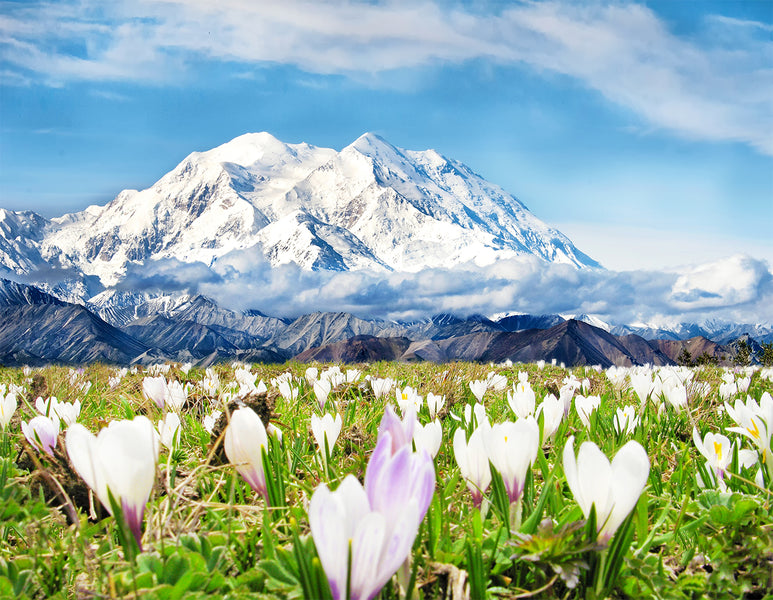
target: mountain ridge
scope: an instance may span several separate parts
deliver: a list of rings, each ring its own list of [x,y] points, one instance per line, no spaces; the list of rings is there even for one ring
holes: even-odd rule
[[[693,361],[703,356],[722,362],[732,359],[738,351],[737,345],[722,345],[699,336],[685,340],[647,340],[634,334],[618,336],[586,322],[573,319],[563,320],[558,315],[518,316],[517,324],[511,315],[494,321],[478,314],[465,318],[447,314],[408,323],[360,318],[348,313],[312,313],[290,320],[266,316],[252,311],[238,313],[222,308],[208,298],[200,296],[149,298],[142,294],[129,295],[141,302],[129,320],[124,313],[107,312],[106,316],[121,319],[117,326],[107,322],[84,306],[64,302],[35,287],[0,279],[0,364],[12,366],[23,364],[41,365],[53,362],[76,364],[98,361],[120,364],[149,363],[170,360],[207,365],[217,361],[238,360],[281,362],[290,359],[307,361],[320,360],[428,360],[438,362],[465,360],[485,362],[555,360],[571,365],[594,365],[672,364],[680,360],[686,348]],[[544,328],[517,329],[516,325],[543,324]],[[760,346],[748,335],[745,339],[754,349]]]

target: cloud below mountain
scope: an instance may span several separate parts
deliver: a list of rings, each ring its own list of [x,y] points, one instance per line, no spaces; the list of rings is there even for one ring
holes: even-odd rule
[[[128,289],[147,289],[150,281],[158,291],[183,291],[203,294],[230,308],[239,309],[253,308],[278,316],[295,316],[316,311],[345,311],[364,317],[376,317],[400,320],[423,317],[442,312],[466,315],[477,313],[489,315],[502,312],[592,314],[614,323],[697,321],[706,318],[719,318],[737,322],[773,322],[773,275],[767,262],[740,255],[685,269],[681,272],[578,270],[568,265],[552,264],[530,257],[501,260],[482,268],[469,263],[450,268],[431,268],[414,273],[358,271],[340,272],[303,270],[292,264],[272,268],[258,248],[229,253],[208,267],[200,263],[186,265],[180,270],[177,261],[154,260],[141,267],[131,267],[120,287]]]

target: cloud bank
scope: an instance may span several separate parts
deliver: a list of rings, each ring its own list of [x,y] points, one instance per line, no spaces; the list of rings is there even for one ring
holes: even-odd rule
[[[202,60],[249,66],[291,65],[309,73],[345,75],[359,79],[401,69],[478,61],[529,69],[547,76],[568,76],[639,116],[650,124],[694,140],[744,142],[764,154],[773,155],[773,45],[768,24],[716,15],[706,18],[698,32],[687,37],[670,31],[667,23],[646,6],[627,2],[578,4],[562,0],[494,5],[489,11],[431,1],[344,2],[221,0],[160,0],[101,2],[89,0],[58,3],[30,2],[7,6],[0,20],[1,76],[6,83],[64,85],[74,81],[124,81],[164,85],[194,72]]]
[[[767,262],[740,255],[685,269],[680,272],[583,270],[530,257],[499,261],[484,267],[468,264],[449,269],[429,269],[414,273],[304,271],[293,265],[271,267],[258,248],[229,253],[209,267],[199,263],[187,266],[183,272],[168,260],[151,261],[129,272],[120,287],[201,293],[232,309],[258,309],[267,314],[292,317],[317,311],[345,311],[359,316],[402,320],[420,318],[448,311],[462,316],[473,314],[493,315],[501,312],[581,314],[592,314],[614,324],[698,322],[710,318],[747,323],[773,322],[773,275]]]

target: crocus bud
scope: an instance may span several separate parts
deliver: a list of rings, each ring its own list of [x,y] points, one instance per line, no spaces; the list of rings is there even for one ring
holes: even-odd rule
[[[260,418],[251,408],[242,407],[233,412],[230,422],[225,431],[224,446],[226,454],[229,460],[254,491],[260,493],[268,503],[268,498],[262,456],[263,448],[267,449],[268,443],[266,430]]]

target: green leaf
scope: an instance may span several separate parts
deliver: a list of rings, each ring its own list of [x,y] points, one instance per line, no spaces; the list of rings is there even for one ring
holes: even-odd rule
[[[118,536],[127,561],[134,562],[140,551],[139,545],[127,523],[124,517],[121,505],[116,499],[108,487],[108,497],[112,510],[117,529]]]
[[[492,504],[498,514],[503,525],[509,529],[509,518],[510,506],[509,499],[502,476],[496,469],[492,463],[489,463],[491,474]]]
[[[257,567],[263,571],[269,578],[284,584],[294,586],[299,584],[298,578],[289,571],[276,560],[262,560],[258,562]]]
[[[626,518],[616,532],[611,541],[608,552],[604,575],[604,590],[611,591],[616,582],[623,563],[623,559],[630,549],[634,531],[634,514],[632,511]]]
[[[155,553],[144,553],[137,557],[137,564],[140,572],[148,572],[154,574],[159,578],[163,572],[163,563],[160,557]]]
[[[190,562],[184,557],[178,554],[172,554],[167,560],[165,564],[161,575],[159,579],[160,583],[174,586],[190,569]]]
[[[171,600],[179,600],[188,590],[190,588],[194,578],[194,572],[190,571],[184,573],[174,585],[170,593],[169,598]]]
[[[536,530],[542,518],[543,512],[548,499],[554,492],[552,484],[555,473],[555,466],[554,469],[548,476],[544,484],[536,505],[534,509],[521,526],[520,531],[527,534],[533,534]]]

